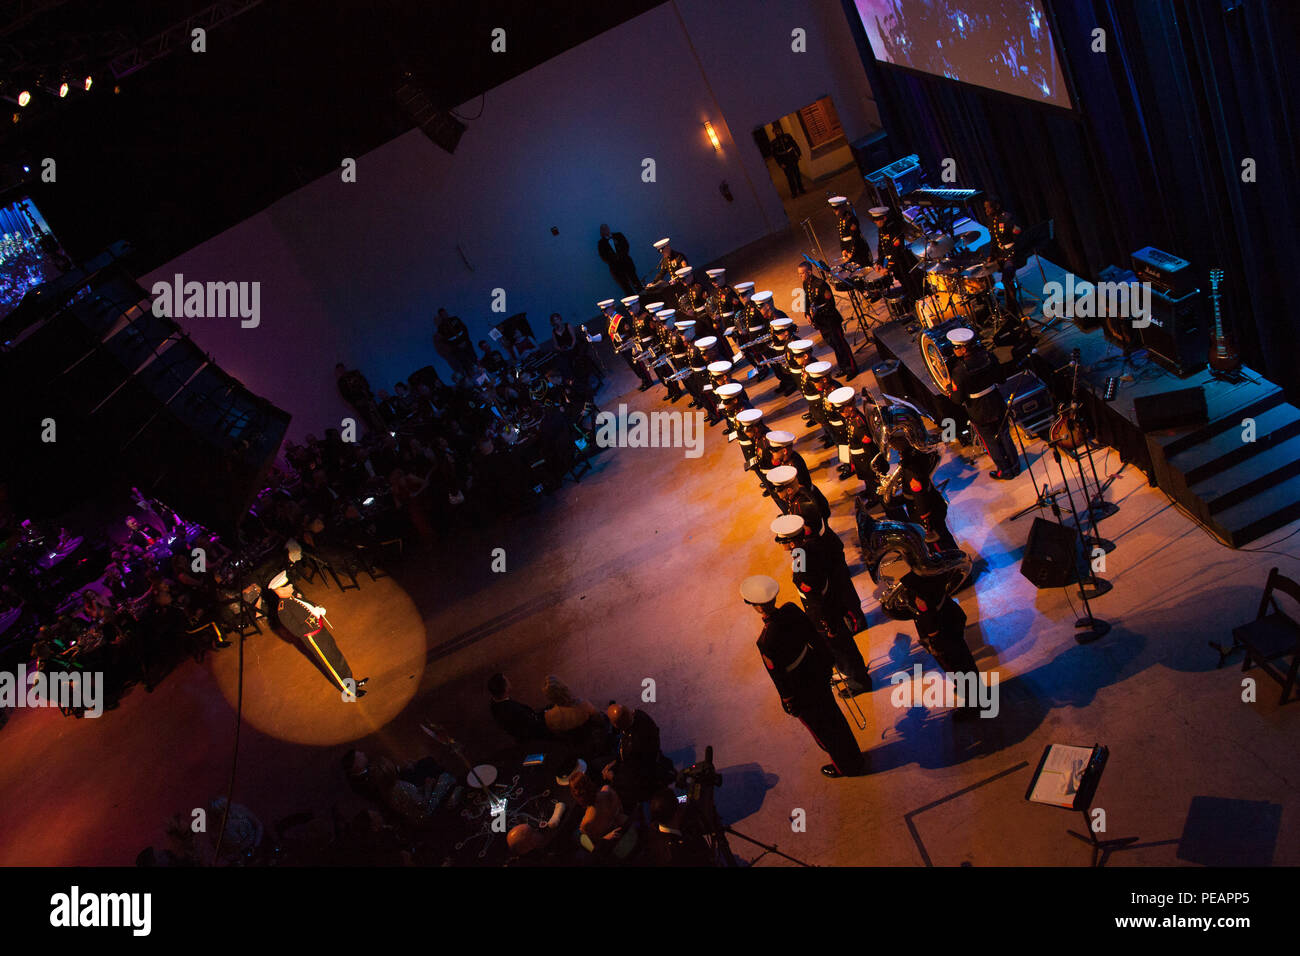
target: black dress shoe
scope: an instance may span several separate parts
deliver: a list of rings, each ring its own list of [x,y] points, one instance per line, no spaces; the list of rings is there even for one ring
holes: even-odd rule
[[[834,779],[844,776],[835,766],[833,763],[822,766],[821,771],[824,776]]]
[[[371,678],[367,677],[361,679],[356,682],[356,687],[359,689],[363,687],[367,684],[370,679]]]

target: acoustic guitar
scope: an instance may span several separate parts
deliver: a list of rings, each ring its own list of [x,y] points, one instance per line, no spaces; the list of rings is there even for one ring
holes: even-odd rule
[[[1084,446],[1087,441],[1087,435],[1079,419],[1080,404],[1078,398],[1078,379],[1080,363],[1080,349],[1074,348],[1071,355],[1072,379],[1070,401],[1060,408],[1057,416],[1050,426],[1049,435],[1050,443],[1065,450],[1073,451]]]

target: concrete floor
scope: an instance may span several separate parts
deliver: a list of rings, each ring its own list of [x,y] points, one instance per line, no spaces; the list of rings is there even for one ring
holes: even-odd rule
[[[540,706],[542,680],[553,672],[598,705],[612,698],[646,707],[661,728],[664,749],[682,766],[712,744],[725,784],[716,794],[723,817],[743,832],[814,864],[1086,866],[1090,851],[1066,834],[1078,815],[1024,801],[1025,788],[1045,744],[1103,744],[1112,752],[1095,804],[1106,811],[1107,837],[1138,836],[1142,846],[1114,855],[1109,866],[1300,862],[1300,706],[1277,707],[1277,685],[1259,679],[1258,703],[1243,703],[1239,658],[1220,671],[1206,643],[1252,617],[1269,567],[1299,574],[1300,538],[1294,524],[1239,552],[1216,543],[1132,468],[1122,470],[1106,496],[1120,507],[1101,529],[1117,546],[1103,572],[1115,588],[1093,605],[1114,629],[1097,643],[1080,647],[1072,636],[1079,601],[1061,589],[1037,591],[1017,571],[1032,517],[1009,519],[1034,497],[1028,474],[1007,485],[989,480],[987,461],[970,462],[949,449],[937,476],[948,479],[951,527],[961,546],[982,559],[978,581],[960,595],[979,668],[1000,675],[1001,716],[954,725],[947,712],[892,707],[888,675],[931,660],[916,646],[912,626],[883,617],[864,572],[856,576],[871,626],[857,638],[877,687],[858,699],[869,724],[857,737],[870,758],[870,775],[831,782],[818,772],[825,759],[801,724],[783,713],[754,646],[759,620],[736,593],[745,575],[767,572],[783,582],[782,601],[797,599],[767,525],[777,512],[715,428],[697,460],[676,449],[618,449],[599,454],[595,470],[522,518],[469,530],[440,553],[412,555],[396,575],[343,594],[317,588],[308,593],[327,608],[356,674],[373,678],[364,701],[343,706],[296,648],[269,634],[249,639],[236,799],[268,822],[299,810],[357,809],[336,762],[348,743],[410,759],[426,752],[418,721],[438,719],[480,760],[507,742],[489,720],[484,682],[498,668],[510,674],[518,697]],[[139,689],[98,721],[68,720],[51,711],[17,711],[0,734],[0,864],[125,864],[146,844],[163,845],[165,819],[225,792],[234,727],[235,651],[181,666],[152,696]],[[842,481],[799,419],[801,408],[765,382],[750,389],[770,425],[794,430],[852,560],[858,555],[851,508],[858,481]],[[726,257],[729,278],[788,296],[803,238],[796,227]],[[663,408],[660,389],[640,394],[621,364],[601,396],[602,407]],[[506,573],[490,571],[492,548],[506,551]],[[644,678],[655,680],[656,702],[639,704]],[[833,223],[823,204],[817,227],[825,243]],[[791,832],[794,810],[806,811],[806,832]],[[1097,463],[1108,474],[1120,468],[1113,453]]]

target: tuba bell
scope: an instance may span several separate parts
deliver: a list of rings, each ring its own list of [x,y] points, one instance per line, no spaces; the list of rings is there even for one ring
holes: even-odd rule
[[[909,571],[923,577],[946,577],[945,594],[950,595],[956,592],[969,577],[972,565],[971,558],[962,550],[936,550],[927,543],[925,529],[918,524],[888,520],[877,520],[870,513],[864,502],[859,501],[857,519],[860,547],[867,569],[876,588],[876,597],[887,614],[897,620],[911,617],[910,609],[900,593],[903,578]]]

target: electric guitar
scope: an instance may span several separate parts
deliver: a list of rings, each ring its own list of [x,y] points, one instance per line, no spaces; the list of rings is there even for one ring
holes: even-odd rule
[[[1240,356],[1224,331],[1221,313],[1219,285],[1225,275],[1223,269],[1212,269],[1210,273],[1211,297],[1214,313],[1214,329],[1208,359],[1209,368],[1216,373],[1231,375],[1239,370],[1242,364]]]

